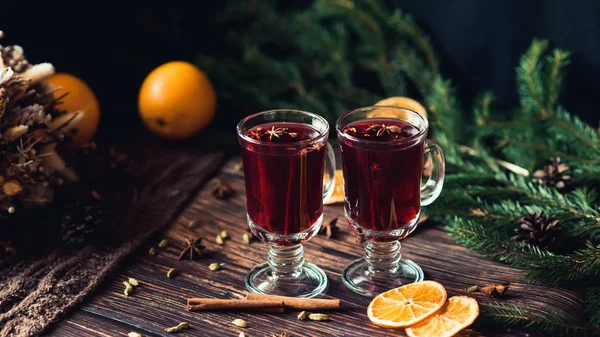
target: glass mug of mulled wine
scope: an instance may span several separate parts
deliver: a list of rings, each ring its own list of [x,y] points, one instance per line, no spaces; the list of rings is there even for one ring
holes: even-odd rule
[[[325,273],[316,265],[304,262],[302,243],[313,237],[319,230],[323,221],[323,201],[333,194],[335,169],[335,159],[333,149],[328,143],[329,125],[325,119],[315,114],[297,110],[271,110],[252,115],[240,121],[237,127],[238,140],[241,146],[246,189],[247,219],[250,229],[254,235],[269,245],[267,262],[252,269],[246,277],[246,285],[249,292],[299,297],[313,297],[326,290],[328,282]],[[324,187],[324,174],[331,178]]]
[[[428,120],[414,111],[398,107],[375,106],[361,108],[346,113],[338,119],[336,127],[341,149],[345,195],[345,215],[352,230],[366,240],[364,258],[354,261],[343,270],[342,279],[347,287],[361,295],[372,296],[404,284],[423,280],[424,276],[421,268],[412,261],[401,258],[399,241],[407,236],[416,228],[421,212],[421,207],[431,204],[439,195],[442,189],[445,169],[443,154],[439,146],[426,139],[428,128]],[[424,161],[431,165],[431,175],[423,183],[422,176]]]

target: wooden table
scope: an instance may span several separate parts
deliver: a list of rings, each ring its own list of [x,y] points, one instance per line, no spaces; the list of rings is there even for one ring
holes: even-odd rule
[[[360,296],[345,288],[340,277],[341,270],[351,261],[360,257],[365,250],[354,242],[355,238],[341,220],[341,232],[332,240],[319,235],[305,245],[306,259],[321,266],[329,276],[330,286],[325,297],[342,298],[345,309],[329,313],[332,320],[328,322],[299,321],[295,311],[281,314],[263,313],[186,312],[186,298],[194,297],[234,298],[235,294],[245,294],[244,278],[249,270],[266,259],[266,244],[255,241],[249,245],[242,243],[242,236],[246,228],[244,186],[238,158],[234,158],[225,165],[218,177],[236,189],[236,195],[228,201],[215,199],[211,193],[211,186],[205,186],[165,233],[155,237],[126,260],[121,267],[98,291],[93,297],[47,334],[53,336],[125,336],[133,330],[145,336],[174,336],[163,331],[165,327],[174,326],[183,321],[189,322],[192,327],[176,336],[238,336],[241,330],[248,336],[271,336],[286,331],[289,336],[400,336],[404,332],[382,329],[371,324],[366,316],[366,307],[371,299]],[[403,243],[403,256],[415,260],[423,269],[427,278],[441,282],[448,290],[449,296],[467,293],[464,289],[476,284],[480,285],[510,281],[509,297],[501,301],[514,304],[525,303],[530,307],[545,309],[552,307],[579,310],[583,307],[581,294],[556,288],[523,284],[523,271],[490,261],[454,243],[438,224],[425,223]],[[203,237],[211,256],[194,261],[177,259],[184,237]],[[522,331],[491,331],[488,325],[481,325],[463,334],[469,336],[527,336]],[[325,221],[344,215],[342,205],[325,206]],[[131,296],[125,298],[123,282],[129,277],[135,277],[140,283]],[[169,240],[169,245],[152,257],[148,252],[151,245],[155,245],[163,238]],[[231,238],[222,246],[215,243],[215,236],[224,229],[230,233]],[[248,324],[248,329],[241,329],[230,323],[237,318],[243,318]],[[482,294],[472,294],[482,306],[493,301]],[[225,263],[220,271],[209,271],[208,265],[213,262]],[[188,222],[199,218],[201,225],[195,229],[188,229]],[[179,272],[175,278],[166,278],[168,268],[176,268]],[[562,296],[552,296],[559,291]]]

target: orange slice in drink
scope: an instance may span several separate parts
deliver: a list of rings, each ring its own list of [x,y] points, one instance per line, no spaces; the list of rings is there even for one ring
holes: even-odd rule
[[[383,106],[385,107],[375,109],[371,111],[368,115],[369,118],[381,117],[406,119],[406,112],[399,109],[387,108],[384,106],[390,106],[405,108],[416,112],[420,114],[427,119],[428,117],[426,109],[417,101],[407,97],[397,96],[381,100],[374,105],[379,106]]]
[[[464,296],[452,296],[440,311],[408,328],[405,331],[409,337],[448,337],[453,336],[463,329],[472,324],[479,314],[479,307],[477,301],[472,298]]]
[[[380,294],[372,300],[367,310],[368,317],[373,324],[388,328],[405,328],[419,322],[436,313],[445,304],[447,297],[446,289],[439,283],[434,281],[422,281],[405,285]]]
[[[343,174],[342,170],[336,170],[335,174],[334,189],[333,193],[330,198],[325,201],[324,204],[332,204],[344,202],[345,198],[344,193],[344,183]]]

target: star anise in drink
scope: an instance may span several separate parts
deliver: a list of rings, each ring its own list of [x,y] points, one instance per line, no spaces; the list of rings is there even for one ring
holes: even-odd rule
[[[375,124],[365,129],[364,132],[372,136],[374,133],[377,138],[383,137],[385,132],[390,138],[395,139],[401,136],[402,130],[399,126],[395,125]]]
[[[263,135],[267,134],[266,133],[266,131],[262,128],[261,127],[257,127],[255,130],[251,131],[247,134],[250,138],[255,138],[253,139],[261,140]]]
[[[187,238],[185,242],[186,246],[181,252],[179,256],[179,260],[181,260],[187,256],[191,261],[196,257],[200,257],[204,256],[204,252],[205,246],[201,245],[202,238]]]
[[[297,133],[293,132],[289,132],[289,128],[275,128],[274,125],[271,129],[266,132],[269,137],[269,140],[272,141],[273,137],[278,138],[286,134],[293,138],[297,137]]]

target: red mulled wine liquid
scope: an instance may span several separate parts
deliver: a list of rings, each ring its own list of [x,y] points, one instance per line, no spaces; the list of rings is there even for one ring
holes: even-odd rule
[[[323,181],[325,154],[326,148],[325,144],[314,146],[299,145],[293,144],[317,137],[319,132],[307,124],[283,123],[273,123],[258,126],[248,131],[245,136],[261,141],[257,144],[250,144],[242,150],[246,186],[247,204],[247,211],[250,218],[259,226],[270,233],[289,235],[305,231],[315,224],[322,214],[323,208]]]
[[[389,142],[370,146],[364,142],[348,139],[341,139],[341,146],[344,175],[347,213],[356,224],[362,228],[377,231],[389,231],[403,228],[414,220],[420,210],[420,189],[424,150],[423,140],[406,146],[397,144],[403,139],[416,135],[419,131],[416,127],[402,120],[381,118],[359,120],[344,127],[343,132],[357,138],[377,142]]]

